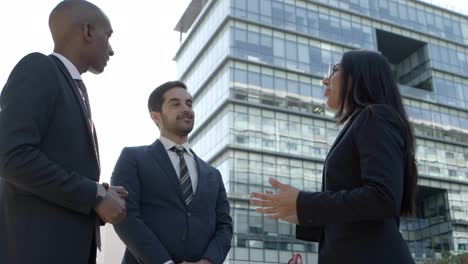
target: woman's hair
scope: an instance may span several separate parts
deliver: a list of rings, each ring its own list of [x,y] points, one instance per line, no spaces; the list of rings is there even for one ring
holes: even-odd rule
[[[403,216],[413,216],[415,212],[415,206],[417,183],[417,168],[415,158],[415,141],[412,127],[403,104],[401,95],[387,59],[377,52],[360,50],[347,52],[342,57],[340,70],[341,72],[340,106],[336,114],[336,119],[339,125],[346,122],[355,112],[368,106],[374,104],[383,104],[390,108],[398,117],[405,132],[405,147],[404,151],[405,171],[403,196],[400,213]]]

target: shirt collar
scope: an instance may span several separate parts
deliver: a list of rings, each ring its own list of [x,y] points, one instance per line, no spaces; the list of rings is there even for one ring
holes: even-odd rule
[[[159,140],[160,140],[167,152],[168,151],[173,147],[178,145],[177,144],[169,139],[166,138],[162,136],[160,136]],[[191,151],[190,145],[187,140],[187,142],[183,143],[185,144],[179,145],[183,147],[190,156],[193,156],[193,154]]]
[[[61,60],[61,61],[64,65],[70,74],[73,80],[82,80],[81,76],[78,70],[75,65],[71,62],[64,56],[58,53],[55,52],[51,54],[57,57],[57,58]]]

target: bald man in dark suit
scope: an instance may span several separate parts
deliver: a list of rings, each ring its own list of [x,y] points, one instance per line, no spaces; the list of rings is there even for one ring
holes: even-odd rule
[[[100,245],[99,224],[104,222],[117,223],[125,217],[125,200],[126,190],[122,187],[110,187],[106,184],[98,184],[100,172],[98,145],[86,89],[80,75],[87,71],[101,73],[113,51],[109,43],[112,28],[106,15],[96,6],[85,1],[73,0],[60,2],[50,15],[49,24],[55,46],[54,53],[48,56],[38,53],[29,54],[18,63],[10,75],[0,97],[0,264],[63,264],[96,263],[96,247]]]

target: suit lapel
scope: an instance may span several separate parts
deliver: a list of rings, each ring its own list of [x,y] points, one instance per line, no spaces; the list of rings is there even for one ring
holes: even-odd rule
[[[357,117],[358,116],[360,112],[356,113],[350,117],[346,124],[340,132],[331,147],[325,159],[322,174],[322,192],[327,190],[326,177],[325,177],[327,169],[327,163],[329,158],[337,146],[341,141],[353,122],[356,116]]]
[[[340,132],[332,145],[327,155],[326,161],[330,155],[346,133],[349,127],[352,122],[352,120],[349,120]]]
[[[93,128],[92,126],[93,131],[92,136],[93,134],[95,144],[96,152],[96,153],[98,164],[100,164],[100,157],[99,150],[99,146],[96,130],[94,126],[94,122],[93,124]]]
[[[190,205],[194,204],[198,199],[200,195],[200,191],[202,188],[206,188],[210,186],[208,186],[207,178],[209,170],[204,162],[195,154],[193,150],[191,150],[192,155],[193,154],[195,162],[196,162],[198,177],[198,182],[196,191],[194,192],[194,196],[192,201]]]
[[[99,156],[98,152],[97,139],[95,136],[94,140],[96,141],[93,141],[93,136],[92,129],[93,129],[90,124],[88,115],[82,98],[79,92],[75,82],[72,78],[70,74],[63,63],[56,57],[52,55],[48,55],[56,64],[59,69],[65,77],[69,85],[69,87],[72,91],[75,96],[74,96],[80,106],[81,112],[83,119],[83,120],[86,125],[88,133],[89,142],[91,145],[96,151],[95,153],[98,164],[99,166]],[[96,142],[95,146],[93,142]],[[96,135],[95,132],[94,135]]]
[[[185,206],[185,202],[182,197],[182,191],[180,185],[179,179],[173,166],[172,162],[169,157],[166,150],[163,145],[158,139],[149,148],[151,153],[153,157],[161,168],[163,172],[169,180],[177,192],[179,197]]]

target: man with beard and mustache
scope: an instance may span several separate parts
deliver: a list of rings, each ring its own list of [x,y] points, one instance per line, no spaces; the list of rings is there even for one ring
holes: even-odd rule
[[[152,145],[146,146],[124,148],[114,170],[111,181],[112,185],[121,185],[128,190],[127,205],[127,218],[119,224],[114,225],[115,230],[126,246],[126,249],[122,263],[128,264],[139,263],[165,263],[209,263],[218,264],[224,261],[228,253],[232,236],[232,220],[229,214],[230,208],[220,172],[199,158],[191,149],[187,141],[188,135],[193,128],[195,115],[192,108],[192,99],[185,84],[179,81],[165,82],[152,92],[148,101],[148,108],[152,119],[159,128],[161,136]]]

